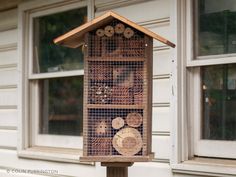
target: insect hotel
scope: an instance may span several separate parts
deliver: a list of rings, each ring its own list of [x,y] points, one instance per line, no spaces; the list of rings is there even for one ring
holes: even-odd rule
[[[114,162],[124,162],[147,161],[151,160],[153,155],[151,151],[152,119],[152,82],[153,38],[170,46],[175,47],[172,43],[158,35],[140,26],[113,12],[109,12],[61,36],[54,40],[55,43],[72,48],[76,48],[83,45],[84,51],[84,94],[83,145],[83,156],[80,160],[87,161]]]

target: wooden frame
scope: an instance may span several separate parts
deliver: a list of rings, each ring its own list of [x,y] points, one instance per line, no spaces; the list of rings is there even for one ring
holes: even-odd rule
[[[112,57],[105,58],[101,57],[90,58],[88,54],[89,43],[88,38],[89,33],[85,35],[85,52],[84,85],[84,132],[84,148],[83,146],[84,151],[84,155],[80,159],[83,161],[91,161],[114,162],[121,162],[128,161],[126,162],[145,161],[149,161],[153,158],[153,154],[151,152],[151,131],[152,97],[152,56],[153,42],[152,38],[146,36],[144,37],[145,45],[145,53],[144,58],[140,58]],[[138,108],[143,110],[143,144],[144,144],[142,152],[144,154],[140,156],[127,156],[119,155],[97,156],[92,156],[88,154],[88,137],[89,128],[88,113],[89,109],[105,109],[103,108],[110,109],[117,109],[115,110],[124,109],[136,109]],[[89,67],[88,63],[92,61],[127,61],[138,62],[142,61],[143,63],[144,80],[145,84],[143,90],[144,96],[142,105],[125,105],[107,104],[103,105],[97,104],[91,104],[88,102],[89,88]]]

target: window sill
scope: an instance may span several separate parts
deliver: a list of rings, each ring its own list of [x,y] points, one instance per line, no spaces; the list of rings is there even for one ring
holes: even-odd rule
[[[172,164],[171,167],[173,172],[176,173],[186,174],[201,175],[205,176],[224,177],[228,177],[235,176],[236,174],[236,160],[213,159],[211,158],[194,158],[194,159],[186,161],[185,161],[182,163],[176,164]]]
[[[82,154],[83,153],[82,150],[73,149],[61,148],[46,147],[42,147],[36,146],[38,147],[32,147],[22,150],[18,151],[18,156],[22,158],[36,159],[40,160],[44,160],[58,162],[74,163],[78,164],[91,165],[95,165],[95,163],[93,162],[80,162],[80,157]]]

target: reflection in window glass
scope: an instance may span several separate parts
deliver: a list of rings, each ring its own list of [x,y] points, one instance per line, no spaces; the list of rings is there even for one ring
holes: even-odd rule
[[[34,63],[33,72],[36,73],[54,72],[81,69],[83,69],[83,54],[81,48],[73,49],[53,44],[53,39],[71,30],[72,29],[81,25],[87,21],[87,7],[83,8],[77,9],[50,15],[34,18]]]
[[[76,77],[62,78],[46,79],[39,80],[40,96],[40,114],[41,119],[40,126],[40,133],[44,134],[65,135],[82,135],[83,106],[83,76],[78,76]]]
[[[202,101],[203,114],[202,125],[202,139],[219,140],[236,140],[236,64],[228,64],[226,65],[212,66],[202,67],[201,71],[202,73],[202,92],[203,96]]]
[[[236,53],[236,0],[216,0],[218,1],[212,0],[198,0],[198,21],[197,28],[198,32],[197,36],[198,36],[196,49],[198,57],[199,56],[213,55],[222,54]]]

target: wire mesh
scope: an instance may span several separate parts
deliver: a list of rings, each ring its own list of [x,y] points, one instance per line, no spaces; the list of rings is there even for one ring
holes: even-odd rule
[[[141,105],[143,102],[143,97],[144,95],[143,90],[143,86],[145,82],[143,78],[143,62],[133,62],[127,61],[117,62],[119,61],[113,62],[108,62],[100,61],[102,62],[94,61],[88,61],[89,75],[89,89],[88,104],[106,104],[129,105]]]
[[[122,33],[117,33],[115,30],[117,25],[123,24],[118,21],[114,20],[108,25],[112,30],[113,28],[114,32],[110,32],[106,31],[106,27],[103,27],[99,29],[100,30],[104,32],[103,33],[98,35],[98,30],[95,30],[91,32],[90,32],[88,40],[88,56],[98,60],[100,60],[100,57],[104,58],[103,59],[112,57],[113,58],[141,58],[145,57],[145,41],[144,34],[132,28],[128,27],[126,27]]]
[[[127,149],[124,147],[124,143],[118,141],[118,151],[114,147],[113,137],[120,131],[131,127],[139,132],[141,138],[143,134],[143,125],[141,119],[138,126],[134,128],[135,120],[127,121],[130,117],[131,114],[137,114],[137,116],[143,117],[143,109],[89,109],[88,112],[88,155],[97,156],[117,155],[121,155],[125,154]],[[124,141],[130,137],[132,133],[132,130],[127,132],[123,132],[119,135]],[[118,118],[124,122],[118,129],[113,122]],[[138,147],[138,152],[133,155],[142,155],[142,148]],[[130,145],[136,146],[136,142],[132,142],[134,143]],[[128,148],[133,148],[132,146]],[[143,140],[138,140],[141,141]],[[141,143],[143,142],[138,142]]]
[[[147,95],[147,73],[144,73],[145,62],[146,58],[145,53],[146,49],[145,38],[144,34],[114,19],[110,24],[104,26],[89,33],[88,38],[88,51],[86,56],[87,68],[87,80],[88,78],[87,102],[89,105],[87,109],[87,124],[85,129],[87,153],[88,156],[143,156],[143,144],[146,144],[146,137],[143,137],[144,133],[143,130],[146,130],[144,120],[147,119],[144,115],[144,108]]]

